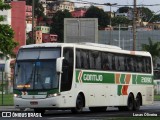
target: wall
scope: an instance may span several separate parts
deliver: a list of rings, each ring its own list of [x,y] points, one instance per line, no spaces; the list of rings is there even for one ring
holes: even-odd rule
[[[15,32],[14,39],[16,41],[19,43],[19,46],[15,48],[14,52],[17,53],[19,49],[19,47],[26,44],[26,13],[25,15],[26,11],[26,8],[25,1],[14,1],[12,2],[11,3],[12,8],[11,11],[11,15],[12,19],[11,24],[12,28],[14,31]]]

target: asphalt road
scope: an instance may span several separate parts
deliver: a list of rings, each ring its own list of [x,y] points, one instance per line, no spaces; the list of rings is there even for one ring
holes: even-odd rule
[[[16,114],[21,114],[23,113],[14,109],[2,111],[0,114],[0,120],[1,120],[1,118],[5,120],[11,120],[9,119],[15,120],[19,119],[32,120],[38,119],[47,120],[82,120],[99,120],[114,119],[112,118],[118,119],[118,117],[131,117],[140,116],[145,117],[158,118],[160,119],[160,101],[155,101],[153,105],[146,106],[142,106],[139,111],[119,111],[118,108],[110,107],[108,107],[106,112],[100,112],[94,113],[90,112],[87,108],[85,108],[83,113],[79,114],[72,114],[70,110],[54,110],[46,111],[45,115],[41,117],[42,116],[34,117],[25,117],[25,114],[32,114],[34,113],[32,109],[27,109],[23,114],[24,115],[22,119],[22,117],[16,117],[15,113]],[[10,113],[11,111],[11,117],[2,117],[2,114],[5,115],[5,111]]]

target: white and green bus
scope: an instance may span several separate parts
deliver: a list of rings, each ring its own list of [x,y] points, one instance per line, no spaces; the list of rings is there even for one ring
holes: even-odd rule
[[[114,106],[119,108],[119,110],[139,110],[140,106],[144,105],[148,105],[153,103],[153,95],[154,91],[153,86],[153,74],[152,59],[150,53],[141,51],[127,51],[115,46],[111,46],[107,45],[92,43],[45,43],[41,44],[31,45],[22,46],[19,51],[16,59],[14,79],[14,103],[15,107],[20,109],[27,108],[33,108],[35,112],[39,112],[43,113],[47,110],[52,109],[70,109],[73,113],[77,113],[82,112],[83,108],[88,107],[92,112],[101,111],[106,111],[107,106]]]

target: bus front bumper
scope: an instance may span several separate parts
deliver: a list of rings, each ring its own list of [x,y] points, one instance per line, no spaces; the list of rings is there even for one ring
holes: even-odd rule
[[[17,108],[21,108],[19,109],[24,108],[57,108],[61,106],[60,103],[61,105],[61,101],[59,97],[55,97],[40,99],[30,99],[16,98],[14,96],[14,106]]]

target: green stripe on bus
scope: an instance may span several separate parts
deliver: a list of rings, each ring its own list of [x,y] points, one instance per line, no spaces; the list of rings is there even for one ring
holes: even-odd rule
[[[136,80],[136,76],[138,75],[132,75],[132,84],[136,84],[137,83]]]
[[[153,84],[153,80],[152,76],[140,75],[138,75],[136,80],[137,82],[137,84]]]
[[[90,72],[77,70],[76,73],[76,82],[85,83],[111,83],[115,84],[116,82],[116,73],[106,73],[94,72]],[[152,85],[153,83],[153,79],[152,75],[138,75],[134,74],[133,76],[132,74],[131,80],[131,84],[139,84]],[[126,74],[119,74],[121,75],[120,80],[120,84],[125,84],[125,80]]]
[[[122,95],[122,85],[118,85],[118,87],[117,91],[118,89],[117,93],[118,95]]]
[[[90,72],[83,71],[83,73],[84,74],[80,75],[80,71],[76,71],[76,82],[80,82],[79,79],[82,80],[83,83],[115,83],[115,77],[113,73],[104,73]]]
[[[121,74],[120,81],[121,84],[125,84],[125,74]]]

